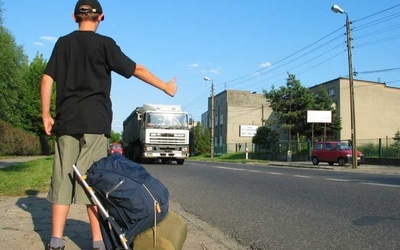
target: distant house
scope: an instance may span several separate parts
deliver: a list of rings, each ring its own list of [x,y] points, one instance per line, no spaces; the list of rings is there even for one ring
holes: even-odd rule
[[[383,138],[387,137],[392,138],[396,132],[400,127],[400,115],[398,115],[400,106],[400,88],[389,87],[382,83],[360,80],[354,80],[354,93],[355,113],[356,135],[357,141],[361,140]],[[342,122],[342,128],[340,135],[340,140],[347,140],[351,138],[350,98],[349,79],[345,78],[338,78],[309,88],[312,92],[316,93],[320,87],[327,89],[329,95],[332,99],[336,108],[339,112]]]

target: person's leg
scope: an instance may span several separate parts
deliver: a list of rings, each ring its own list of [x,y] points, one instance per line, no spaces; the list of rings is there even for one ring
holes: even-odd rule
[[[80,142],[80,146],[81,150],[77,162],[77,167],[82,174],[87,172],[87,171],[93,163],[108,155],[108,151],[109,139],[104,135],[84,134]],[[80,185],[77,185],[75,191],[75,203],[82,204],[86,204],[92,233],[92,238],[94,245],[94,249],[105,249],[101,232],[98,214],[97,206],[93,205],[91,201],[90,196],[81,185],[79,182]]]
[[[99,217],[98,213],[97,206],[93,205],[87,205],[87,210],[90,224],[92,233],[93,241],[97,241],[102,240],[102,238],[99,220],[98,215]]]
[[[77,160],[79,152],[79,140],[73,136],[62,136],[56,138],[55,145],[55,150],[52,176],[50,188],[47,199],[52,203],[52,236],[48,248],[51,249],[63,249],[64,245],[63,239],[63,235],[69,211],[73,198],[72,166]]]
[[[65,227],[68,214],[69,213],[70,205],[64,205],[52,204],[52,237],[61,238],[63,237],[63,232]]]

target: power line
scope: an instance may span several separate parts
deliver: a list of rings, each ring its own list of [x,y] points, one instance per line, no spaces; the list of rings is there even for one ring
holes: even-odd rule
[[[335,42],[340,38],[345,36],[346,33],[341,34],[334,37],[327,41],[325,40],[344,28],[342,25],[341,27],[333,31],[328,34],[295,52],[276,61],[269,66],[221,83],[214,86],[217,88],[222,88],[230,83],[229,87],[233,86],[238,87],[242,86],[246,89],[253,88],[262,84],[266,84],[267,80],[265,76],[268,74],[268,85],[272,85],[271,80],[287,74],[287,72],[297,69],[300,69],[293,74],[303,74],[317,68],[347,51],[346,42],[342,42],[326,51],[320,52],[326,46]],[[361,33],[365,30],[368,30],[372,27],[376,27],[400,17],[400,13],[396,12],[363,24],[362,22],[394,9],[400,6],[400,4],[394,6],[353,21],[353,23],[359,24],[353,27],[353,40],[360,40],[365,39],[392,31],[399,28],[398,24],[386,27],[367,33]],[[359,48],[376,44],[392,41],[400,38],[400,35],[387,36],[383,38],[367,41],[364,43],[355,44],[355,48]],[[195,99],[190,101],[185,107],[188,109],[194,109],[201,105],[207,93],[203,93]],[[311,66],[301,70],[300,68],[305,66],[318,59],[322,59]],[[281,71],[272,76],[270,74],[281,69]],[[291,68],[289,65],[295,62],[299,62]],[[337,51],[341,47],[345,47],[345,50]],[[390,70],[384,70],[376,73],[388,72]],[[356,72],[359,74],[369,74],[364,72]],[[325,58],[330,52],[332,56]],[[313,53],[319,53],[312,57]],[[251,83],[249,82],[256,80],[256,82]],[[275,82],[279,83],[277,79]],[[321,44],[324,40],[325,42]]]
[[[374,70],[359,72],[353,72],[356,74],[366,74],[379,73],[384,72],[395,71],[399,71],[400,69],[400,67],[398,68],[382,69],[378,70]]]

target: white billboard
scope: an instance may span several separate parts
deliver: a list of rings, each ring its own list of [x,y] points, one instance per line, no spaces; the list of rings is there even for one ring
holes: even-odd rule
[[[240,125],[240,132],[239,136],[242,137],[252,137],[256,135],[257,129],[260,126],[252,125]]]
[[[311,110],[308,110],[307,113],[307,122],[310,123],[331,123],[332,121],[332,111]]]

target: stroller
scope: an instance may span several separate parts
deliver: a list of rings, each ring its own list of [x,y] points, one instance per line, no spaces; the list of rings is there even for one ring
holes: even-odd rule
[[[98,205],[100,217],[100,223],[103,239],[107,249],[154,249],[176,250],[181,249],[186,238],[187,230],[185,221],[177,214],[168,211],[169,207],[168,199],[169,195],[168,189],[157,179],[153,177],[140,165],[118,154],[112,154],[111,156],[103,158],[93,164],[83,177],[75,166],[73,166],[74,172],[91,197],[94,203]]]

